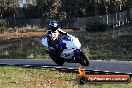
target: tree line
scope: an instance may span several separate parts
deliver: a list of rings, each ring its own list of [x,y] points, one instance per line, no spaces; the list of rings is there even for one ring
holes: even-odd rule
[[[0,17],[3,18],[14,18],[12,17],[19,18],[61,18],[59,19],[70,18],[82,17],[95,16],[102,15],[114,13],[128,10],[129,11],[132,4],[132,0],[24,0],[25,1],[23,5],[23,0],[4,0],[0,0]]]

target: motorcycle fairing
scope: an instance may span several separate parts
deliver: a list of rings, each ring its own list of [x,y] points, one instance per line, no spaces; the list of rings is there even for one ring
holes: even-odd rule
[[[62,42],[66,44],[66,48],[69,49],[80,49],[81,45],[78,39],[78,38],[73,37],[75,38],[69,37],[64,37],[63,39],[62,37]]]

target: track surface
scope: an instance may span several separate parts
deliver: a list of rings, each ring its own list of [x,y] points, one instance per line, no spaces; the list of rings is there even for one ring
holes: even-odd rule
[[[87,67],[82,67],[87,70],[100,71],[110,72],[123,73],[132,74],[132,62],[130,61],[131,62],[127,61],[102,61],[94,60],[90,60],[90,65]],[[42,66],[40,67],[45,66],[56,67],[67,68],[76,69],[81,65],[77,63],[66,63],[62,66],[58,66],[50,59],[0,59],[0,65],[8,65],[23,66],[31,66],[38,67]]]

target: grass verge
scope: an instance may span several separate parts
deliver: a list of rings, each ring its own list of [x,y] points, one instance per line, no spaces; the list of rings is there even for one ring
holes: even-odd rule
[[[15,67],[5,66],[1,66],[0,69],[0,88],[132,88],[132,83],[126,84],[92,84],[78,85],[76,82],[76,80],[77,74],[68,73],[64,73],[56,71],[53,69],[36,68],[27,68]]]

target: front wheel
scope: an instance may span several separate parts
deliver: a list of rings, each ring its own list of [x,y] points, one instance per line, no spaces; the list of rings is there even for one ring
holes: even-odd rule
[[[84,66],[89,66],[89,61],[87,56],[86,58],[86,55],[82,52],[80,52],[80,58],[81,56],[80,60],[80,64]]]

